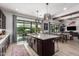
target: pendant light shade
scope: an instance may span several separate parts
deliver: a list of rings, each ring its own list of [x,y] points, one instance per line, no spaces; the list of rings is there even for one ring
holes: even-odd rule
[[[46,3],[47,9],[47,13],[44,14],[44,20],[48,20],[51,19],[51,15],[52,14],[48,13],[48,5],[50,4]]]
[[[51,14],[47,13],[48,14],[44,14],[44,20],[48,20],[51,19]]]

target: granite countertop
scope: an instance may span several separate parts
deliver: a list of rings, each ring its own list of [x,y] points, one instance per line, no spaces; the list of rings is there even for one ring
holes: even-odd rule
[[[6,35],[0,35],[0,43],[1,45],[3,41],[4,42],[9,35],[9,33],[4,34]]]
[[[44,40],[55,38],[56,38],[60,37],[58,35],[54,35],[46,34],[42,34],[38,33],[40,34],[28,34],[28,35],[39,39]]]

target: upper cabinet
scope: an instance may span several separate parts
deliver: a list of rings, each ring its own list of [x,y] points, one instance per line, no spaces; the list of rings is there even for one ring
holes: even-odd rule
[[[0,29],[6,29],[6,17],[2,11],[0,9]]]
[[[0,11],[0,19],[1,17],[1,9]]]

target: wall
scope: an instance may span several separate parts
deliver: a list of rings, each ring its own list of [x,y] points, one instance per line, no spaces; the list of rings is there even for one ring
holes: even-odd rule
[[[76,26],[77,28],[75,29],[78,29],[74,32],[79,32],[79,18],[75,18],[77,19],[69,20],[64,20],[64,22],[65,26],[66,24],[65,31],[67,31],[67,26]],[[76,22],[74,23],[71,22]]]
[[[2,10],[6,17],[6,30],[9,34],[10,32],[10,42],[12,42],[12,35],[13,31],[12,33],[13,29],[12,31],[13,27],[12,29],[13,24],[12,26],[13,22],[12,24],[13,20],[12,13],[9,12],[5,10]]]

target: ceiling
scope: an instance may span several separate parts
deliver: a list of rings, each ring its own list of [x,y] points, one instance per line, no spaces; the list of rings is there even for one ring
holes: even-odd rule
[[[42,18],[45,13],[47,12],[46,5],[45,3],[0,3],[0,7],[5,8],[7,10],[13,11],[16,12],[21,13],[26,15],[27,14],[33,16],[37,16],[37,14],[36,10],[40,11],[38,12],[38,16]],[[48,8],[48,12],[52,15],[57,15],[62,13],[66,11],[67,10],[72,9],[70,8],[77,6],[75,5],[79,5],[79,4],[75,3],[49,3]],[[64,9],[65,9],[65,10],[64,11]]]

